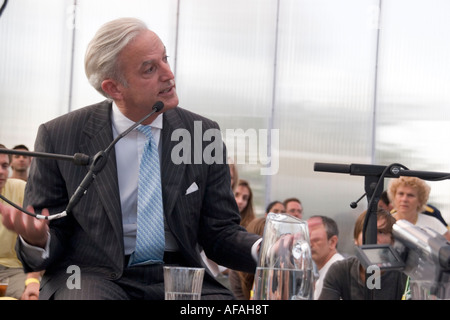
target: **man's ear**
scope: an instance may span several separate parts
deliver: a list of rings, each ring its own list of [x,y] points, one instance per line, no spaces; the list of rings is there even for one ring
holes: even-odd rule
[[[101,86],[102,86],[103,91],[108,94],[111,98],[115,100],[119,100],[122,98],[122,94],[120,90],[119,84],[114,80],[110,79],[107,79],[103,81]]]
[[[334,235],[328,240],[330,240],[330,244],[336,249],[338,244],[338,237],[335,235]]]

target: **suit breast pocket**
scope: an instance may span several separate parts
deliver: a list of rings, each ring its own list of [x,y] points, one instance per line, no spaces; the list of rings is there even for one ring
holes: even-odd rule
[[[193,215],[197,215],[201,212],[202,202],[201,191],[198,185],[194,182],[186,188],[184,192],[179,197],[176,205],[180,210],[185,212],[185,214]]]

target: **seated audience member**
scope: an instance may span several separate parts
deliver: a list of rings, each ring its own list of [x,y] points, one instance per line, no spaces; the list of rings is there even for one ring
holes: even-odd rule
[[[438,218],[420,213],[425,210],[431,188],[421,178],[401,176],[400,178],[392,179],[389,185],[388,191],[389,197],[393,205],[395,212],[392,216],[397,220],[404,219],[415,225],[422,227],[427,227],[434,230],[438,233],[443,235],[448,240],[450,240],[450,233],[447,228]]]
[[[424,214],[437,218],[445,227],[449,228],[447,223],[443,217],[439,209],[434,206],[430,204],[426,204],[424,210],[423,212],[422,210],[422,214]]]
[[[253,208],[253,196],[251,188],[249,182],[245,180],[241,179],[233,182],[233,177],[232,175],[231,180],[232,189],[233,187],[233,183],[237,183],[233,190],[235,197],[236,202],[241,216],[241,226],[245,227],[255,218],[255,214]],[[229,286],[229,275],[230,269],[218,264],[207,257],[203,251],[201,253],[203,260],[212,273],[221,284],[228,288]],[[235,171],[237,174],[237,170],[229,164],[231,175],[231,171]]]
[[[300,219],[302,219],[303,215],[303,209],[301,201],[299,199],[292,197],[294,198],[289,198],[283,201],[285,207],[286,213],[286,214],[291,215]]]
[[[378,204],[378,208],[381,208],[389,212],[391,212],[391,211],[393,208],[392,204],[390,202],[387,191],[385,190],[384,190],[381,195]]]
[[[20,155],[13,154],[11,157],[11,169],[12,171],[11,178],[20,179],[26,181],[27,181],[28,177],[28,171],[31,164],[32,159],[30,156]],[[18,150],[29,151],[29,150],[25,145],[21,144],[14,147],[13,146],[13,150]]]
[[[436,218],[442,222],[442,223],[445,227],[449,228],[448,224],[447,223],[443,217],[439,209],[434,206],[430,204],[426,204],[422,213]],[[378,206],[379,207],[385,209],[391,213],[395,213],[396,210],[394,209],[392,204],[389,198],[387,191],[385,189],[382,194],[379,201]]]
[[[251,299],[251,293],[254,281],[254,273],[250,273],[242,272],[234,270],[230,270],[229,276],[230,286],[233,293],[238,300],[247,300]],[[262,236],[264,231],[266,217],[261,217],[255,219],[248,224],[247,229],[248,232],[256,234]]]
[[[246,227],[256,216],[253,207],[253,195],[252,190],[248,181],[243,179],[240,179],[234,193],[236,202],[241,216],[241,226]]]
[[[339,233],[337,223],[332,219],[325,216],[316,215],[309,218],[308,223],[310,238],[311,254],[312,258],[316,265],[319,273],[319,277],[315,283],[314,299],[317,300],[321,292],[323,284],[323,280],[330,266],[335,262],[345,258],[337,251]]]
[[[0,278],[8,277],[9,282],[6,293],[7,297],[26,300],[31,299],[37,299],[39,294],[39,278],[40,274],[37,272],[31,272],[27,274],[24,272],[22,263],[18,259],[15,247],[17,236],[15,232],[6,229],[0,219]],[[0,154],[0,194],[7,199],[18,205],[22,206],[23,202],[26,182],[20,179],[8,178],[10,161],[11,157],[6,154]],[[7,148],[2,144],[0,144],[0,148]],[[5,203],[2,199],[0,203]]]
[[[229,158],[228,161],[228,163],[230,171],[231,185],[231,189],[235,192],[239,179],[239,176],[237,167],[233,160]]]
[[[267,214],[271,212],[274,213],[285,213],[286,211],[284,205],[281,201],[275,200],[268,204],[265,214],[267,217]]]
[[[354,256],[333,263],[330,267],[324,279],[322,291],[318,300],[363,300],[368,296],[367,293],[375,300],[401,300],[405,287],[407,276],[400,271],[381,271],[379,288],[369,289],[366,284],[366,272],[356,257]],[[393,240],[392,227],[396,220],[386,211],[382,209],[378,209],[377,214],[377,244],[392,244]],[[364,211],[357,219],[354,230],[354,241],[357,246],[362,246],[362,234],[366,211]]]

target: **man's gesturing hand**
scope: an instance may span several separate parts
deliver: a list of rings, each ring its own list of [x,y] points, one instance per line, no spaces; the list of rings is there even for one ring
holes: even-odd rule
[[[46,244],[48,236],[48,221],[46,220],[37,219],[22,212],[8,205],[2,204],[0,202],[0,213],[3,225],[8,229],[15,232],[20,235],[28,244],[44,248]],[[44,208],[42,215],[48,216],[49,214],[48,210]],[[34,213],[34,209],[30,206],[26,208],[30,212]]]

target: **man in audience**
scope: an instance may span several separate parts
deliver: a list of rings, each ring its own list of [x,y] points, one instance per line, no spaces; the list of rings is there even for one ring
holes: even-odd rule
[[[293,197],[285,200],[284,199],[284,203],[285,209],[287,214],[291,215],[300,219],[302,219],[303,215],[303,209],[302,204],[300,200],[294,197]]]
[[[28,177],[28,171],[31,164],[32,157],[28,156],[22,155],[17,155],[13,154],[11,158],[11,167],[12,173],[11,178],[20,179],[26,181],[27,181]],[[13,150],[18,150],[29,151],[29,150],[25,145],[21,144],[14,147],[13,146]]]
[[[396,270],[392,271],[381,271],[379,281],[379,286],[372,288],[368,287],[366,281],[366,271],[356,256],[352,256],[336,262],[331,265],[323,281],[323,287],[318,300],[361,300],[369,298],[376,300],[401,300],[405,289],[407,276],[401,271]],[[377,211],[377,244],[393,244],[394,240],[392,232],[392,228],[396,221],[389,212],[380,208]],[[356,220],[354,230],[354,240],[356,245],[360,247],[363,243],[362,236],[366,212],[365,210]]]
[[[39,292],[39,278],[40,274],[38,272],[24,273],[22,264],[18,258],[15,249],[17,234],[7,229],[0,222],[0,278],[9,278],[6,296],[18,299],[37,299]],[[0,154],[0,194],[7,199],[18,205],[22,205],[24,197],[24,193],[26,182],[19,179],[12,178],[8,178],[10,162],[11,157],[6,154]],[[0,149],[7,149],[4,145],[0,143]],[[0,203],[5,203],[1,199]]]
[[[314,294],[314,299],[317,300],[321,292],[323,284],[323,280],[330,266],[336,261],[344,259],[344,258],[337,250],[339,233],[337,223],[332,219],[325,216],[316,215],[308,219],[308,224],[310,236],[311,256],[317,267],[319,272],[319,277],[316,282]]]

